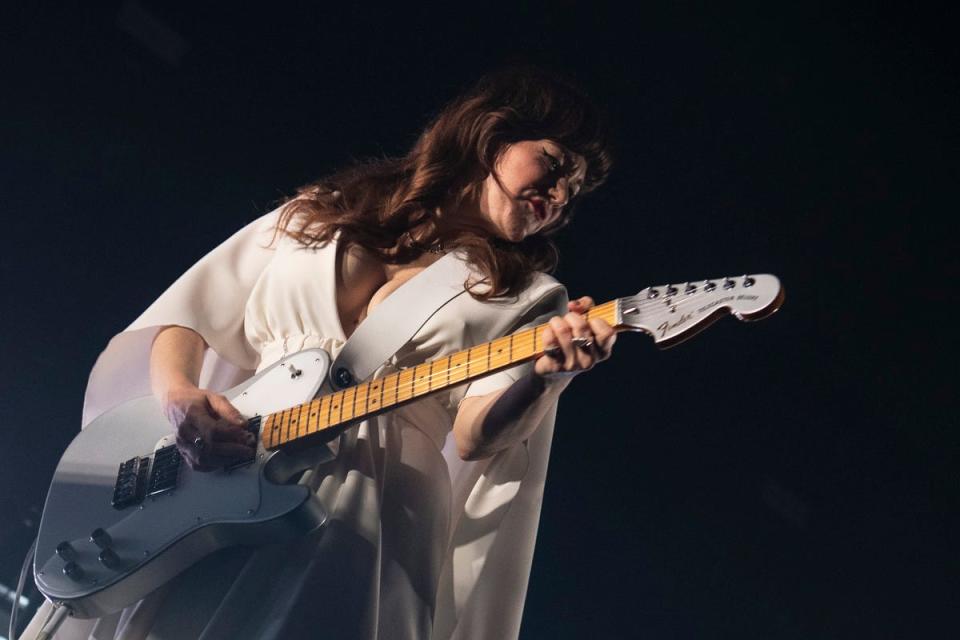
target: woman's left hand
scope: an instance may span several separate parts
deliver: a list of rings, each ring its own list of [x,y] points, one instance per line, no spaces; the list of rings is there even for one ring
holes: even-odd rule
[[[548,326],[543,329],[542,336],[546,354],[537,359],[534,370],[538,375],[549,378],[557,374],[573,375],[590,369],[598,362],[608,359],[616,339],[616,331],[604,320],[595,318],[588,321],[584,315],[595,303],[588,295],[568,303],[568,313],[563,316],[554,316],[549,321]]]

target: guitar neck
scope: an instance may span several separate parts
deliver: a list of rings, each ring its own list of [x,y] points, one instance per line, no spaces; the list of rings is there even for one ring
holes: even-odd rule
[[[437,392],[463,384],[518,364],[533,360],[543,355],[542,332],[547,325],[543,324],[457,352],[448,356],[365,382],[261,418],[261,435],[265,449],[274,449],[309,438],[316,438],[335,433],[346,424],[376,415]],[[585,315],[588,319],[601,318],[613,326],[617,325],[618,299],[591,308]]]

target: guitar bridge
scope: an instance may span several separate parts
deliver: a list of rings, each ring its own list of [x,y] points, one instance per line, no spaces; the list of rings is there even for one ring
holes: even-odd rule
[[[145,496],[147,475],[150,458],[137,456],[121,463],[119,468],[112,501],[112,506],[119,510],[142,502]]]

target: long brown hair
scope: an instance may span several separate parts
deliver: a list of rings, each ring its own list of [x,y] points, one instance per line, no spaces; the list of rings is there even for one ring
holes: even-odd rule
[[[360,245],[389,264],[406,264],[420,257],[440,236],[437,209],[453,212],[478,195],[480,186],[508,144],[524,140],[549,139],[586,158],[586,177],[578,197],[604,183],[612,163],[604,119],[594,104],[570,82],[544,70],[525,67],[501,71],[485,76],[470,90],[448,104],[426,128],[407,156],[362,162],[297,188],[297,194],[284,204],[277,230],[307,246],[324,245],[339,231],[343,246]],[[534,271],[550,272],[557,266],[558,254],[549,235],[569,222],[575,200],[565,207],[561,218],[550,227],[517,243],[470,233],[442,239],[447,246],[465,249],[468,261],[484,276],[482,291],[470,290],[476,299],[515,295],[525,287]]]

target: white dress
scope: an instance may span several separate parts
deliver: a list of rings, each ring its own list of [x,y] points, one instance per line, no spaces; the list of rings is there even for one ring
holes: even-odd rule
[[[426,398],[360,424],[340,437],[336,459],[307,472],[301,480],[315,490],[331,515],[322,532],[285,545],[227,549],[206,558],[140,602],[116,614],[95,620],[66,619],[54,638],[72,640],[84,638],[133,640],[199,638],[206,640],[285,638],[495,640],[517,637],[530,568],[555,412],[555,406],[528,440],[485,461],[470,463],[459,460],[450,432],[459,402],[467,395],[481,395],[506,387],[533,365],[526,364]],[[192,267],[123,332],[112,340],[92,370],[85,400],[83,425],[124,400],[149,394],[148,357],[153,338],[162,326],[179,325],[195,329],[209,343],[200,385],[222,391],[295,350],[320,347],[335,357],[346,341],[335,305],[336,243],[308,250],[285,238],[270,244],[279,211],[273,211],[243,228]],[[480,303],[464,292],[440,309],[394,357],[377,371],[376,376],[436,358],[542,321],[544,315],[566,312],[566,291],[553,278],[540,273],[518,297]],[[32,639],[50,610],[46,602],[21,637]]]

